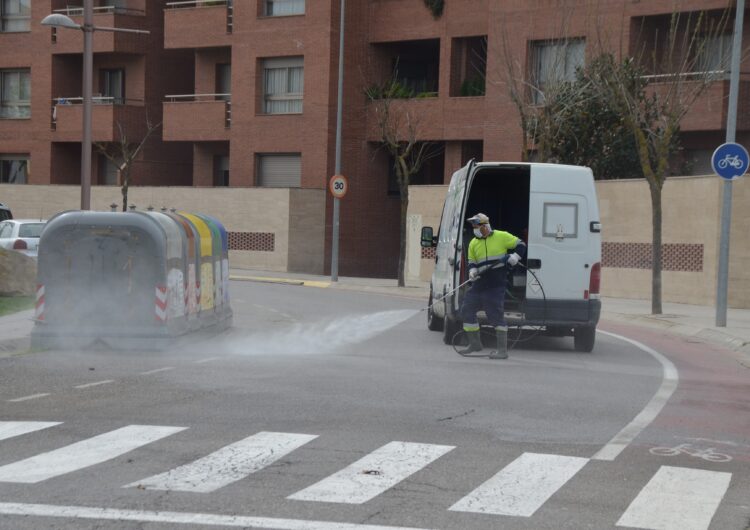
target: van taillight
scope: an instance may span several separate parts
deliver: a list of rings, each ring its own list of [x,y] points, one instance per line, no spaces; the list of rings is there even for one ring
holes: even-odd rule
[[[27,250],[28,246],[26,242],[22,239],[18,239],[14,242],[13,246],[13,250]]]
[[[601,274],[601,264],[598,262],[591,267],[590,277],[590,281],[588,293],[589,293],[589,298],[599,298],[600,294]]]

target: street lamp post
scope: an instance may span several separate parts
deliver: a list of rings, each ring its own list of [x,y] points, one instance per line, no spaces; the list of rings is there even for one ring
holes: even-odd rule
[[[143,34],[151,34],[146,30],[93,26],[93,0],[83,0],[83,25],[79,25],[68,16],[58,13],[49,15],[42,20],[41,24],[47,26],[81,30],[83,34],[83,85],[82,89],[83,105],[81,172],[81,210],[90,210],[91,174],[92,122],[92,95],[93,73],[93,31],[119,32]]]

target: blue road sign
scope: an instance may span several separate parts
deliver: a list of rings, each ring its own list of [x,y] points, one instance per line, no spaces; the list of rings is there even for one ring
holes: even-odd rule
[[[750,163],[750,157],[747,150],[741,145],[737,143],[724,143],[717,148],[714,152],[711,159],[712,167],[715,173],[724,179],[729,180],[734,180],[744,175],[747,170]]]

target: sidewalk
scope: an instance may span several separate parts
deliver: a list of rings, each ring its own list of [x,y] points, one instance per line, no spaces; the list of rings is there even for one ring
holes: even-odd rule
[[[602,299],[602,320],[643,326],[666,331],[674,334],[693,337],[716,344],[739,353],[743,365],[750,367],[750,309],[727,309],[727,327],[715,327],[715,307],[670,303],[664,303],[662,315],[651,315],[650,300],[607,298]],[[315,288],[326,288],[348,290],[416,299],[427,305],[429,294],[429,281],[408,281],[405,287],[398,287],[395,279],[339,277],[337,282],[332,282],[329,276],[249,270],[231,269],[230,280],[277,283]],[[0,318],[0,356],[28,348],[30,332],[33,326],[33,309]]]

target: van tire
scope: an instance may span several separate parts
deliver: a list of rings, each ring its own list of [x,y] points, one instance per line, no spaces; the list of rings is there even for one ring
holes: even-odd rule
[[[579,326],[574,329],[574,347],[576,351],[583,352],[592,352],[595,342],[596,330],[595,326]]]
[[[453,339],[456,334],[461,328],[458,322],[457,322],[446,314],[444,319],[443,332],[443,342],[448,345],[453,345]]]
[[[427,311],[427,326],[429,330],[434,331],[442,331],[444,326],[444,319],[440,318],[435,315],[432,307],[433,303],[433,293],[431,287],[430,291],[429,300]]]

